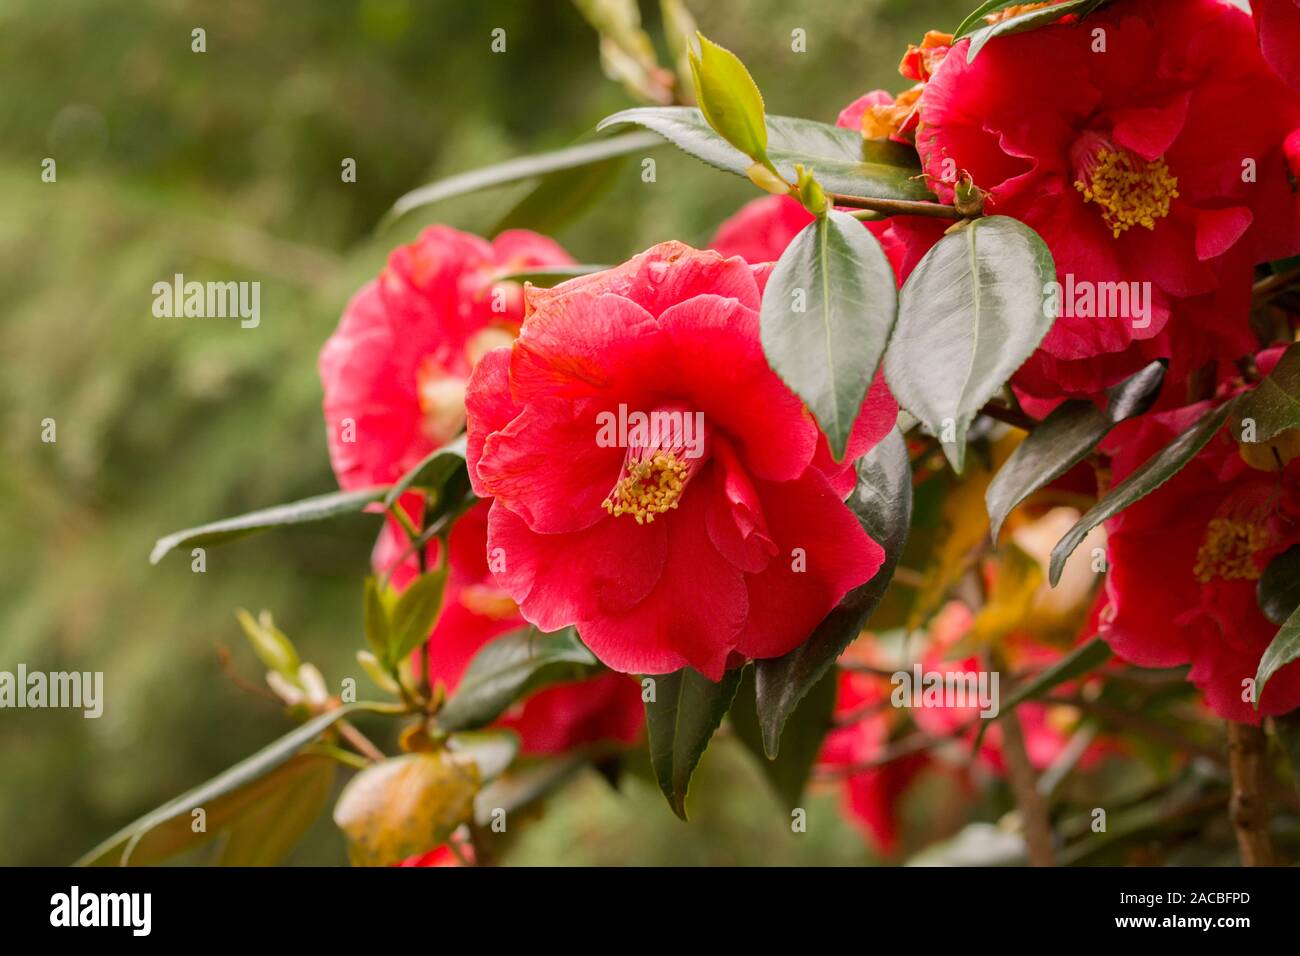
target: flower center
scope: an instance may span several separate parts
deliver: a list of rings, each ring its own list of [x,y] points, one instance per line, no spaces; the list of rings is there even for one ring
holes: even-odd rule
[[[466,420],[465,397],[466,382],[464,378],[447,373],[440,367],[431,362],[426,362],[417,373],[417,394],[422,420],[422,431],[431,441],[438,445],[444,444],[452,439],[464,428]]]
[[[687,485],[708,458],[707,426],[701,413],[689,411],[683,406],[671,405],[658,408],[648,414],[641,412],[628,413],[625,406],[621,406],[617,416],[611,413],[596,441],[603,443],[607,440],[627,448],[619,478],[602,505],[611,516],[632,515],[639,524],[652,523],[656,516],[677,508]]]
[[[1266,529],[1258,523],[1232,518],[1215,518],[1210,521],[1203,541],[1197,553],[1194,574],[1199,582],[1206,583],[1215,578],[1226,580],[1259,580],[1262,572],[1254,560],[1255,553],[1268,546],[1270,537]]]
[[[1169,215],[1172,200],[1178,197],[1178,180],[1170,171],[1163,158],[1147,161],[1094,135],[1083,143],[1084,151],[1082,162],[1076,163],[1079,177],[1074,184],[1087,201],[1100,205],[1103,218],[1115,238],[1136,225],[1154,231],[1156,221]]]

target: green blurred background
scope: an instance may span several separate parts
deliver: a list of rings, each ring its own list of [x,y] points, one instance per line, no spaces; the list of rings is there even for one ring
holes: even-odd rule
[[[65,864],[134,817],[230,765],[288,728],[276,704],[239,688],[220,663],[223,646],[240,675],[259,683],[261,670],[238,631],[235,608],[267,609],[334,685],[357,670],[352,655],[361,642],[360,586],[377,521],[371,516],[263,536],[208,551],[207,572],[197,575],[181,553],[152,568],[146,559],[157,536],[204,521],[331,490],[315,358],[350,293],[379,269],[387,252],[433,220],[485,232],[528,188],[499,189],[423,210],[376,235],[382,213],[405,191],[439,177],[572,142],[605,115],[636,103],[600,72],[596,34],[564,0],[131,0],[7,0],[0,8],[0,416],[0,669],[105,671],[106,708],[98,721],[70,712],[0,710],[0,864]],[[706,758],[687,829],[640,777],[629,777],[618,794],[594,773],[579,780],[526,830],[508,863],[854,863],[870,859],[861,838],[838,817],[834,792],[812,798],[808,834],[796,837],[747,756],[727,739]],[[742,55],[764,91],[770,111],[833,121],[839,108],[867,89],[905,87],[895,68],[906,44],[930,28],[953,29],[971,0],[687,0],[703,32]],[[556,236],[581,261],[617,261],[665,238],[705,244],[719,221],[756,193],[749,184],[661,148],[656,183],[643,183],[633,162],[597,206]],[[233,321],[154,318],[151,286],[179,271],[188,279],[262,282],[261,327],[243,330]],[[343,844],[326,815],[289,862],[343,863]],[[490,31],[507,30],[507,53],[490,52]],[[57,183],[41,182],[43,158],[57,159]],[[357,182],[340,182],[343,158],[357,160]],[[808,53],[790,51],[793,28],[806,30]],[[193,28],[206,29],[207,52],[190,52]],[[660,40],[655,3],[645,2],[646,27]],[[57,443],[40,441],[44,418],[56,420]]]

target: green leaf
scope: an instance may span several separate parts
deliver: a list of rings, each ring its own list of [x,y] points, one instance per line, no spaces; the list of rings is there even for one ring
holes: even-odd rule
[[[627,156],[619,155],[596,163],[553,172],[543,177],[536,186],[505,214],[491,230],[492,236],[513,229],[528,229],[548,235],[553,235],[594,206],[597,201],[613,187],[624,167]]]
[[[756,680],[752,668],[745,668],[745,673],[729,714],[729,719],[739,739],[756,758],[774,791],[789,810],[797,806],[827,733],[831,729],[838,684],[836,671],[832,667],[809,689],[785,724],[779,755],[773,759],[767,756],[756,708]]]
[[[995,37],[1025,32],[1050,25],[1066,15],[1073,13],[1082,18],[1100,5],[1103,0],[1066,0],[1053,6],[1035,9],[984,26],[970,33],[970,43],[967,53],[967,62],[973,61],[985,44]]]
[[[1288,347],[1271,373],[1250,391],[1244,393],[1237,399],[1234,416],[1238,423],[1236,435],[1242,435],[1240,423],[1248,419],[1255,423],[1253,440],[1259,442],[1269,441],[1283,431],[1300,427],[1300,342]]]
[[[389,651],[387,659],[390,664],[398,663],[423,643],[432,631],[441,611],[449,566],[444,562],[439,567],[416,578],[401,594],[394,607],[390,618]]]
[[[651,762],[659,785],[675,814],[686,821],[685,802],[691,778],[709,742],[731,704],[741,677],[739,668],[726,672],[720,682],[715,683],[688,666],[674,673],[653,677],[656,700],[646,703],[646,722]]]
[[[1300,605],[1300,544],[1275,557],[1269,562],[1257,584],[1257,600],[1262,612],[1273,624],[1282,625]]]
[[[383,499],[388,490],[386,486],[356,491],[326,494],[177,532],[159,539],[151,552],[150,563],[155,564],[174,548],[185,546],[199,546],[219,543],[240,538],[276,527],[320,521],[343,515],[357,513],[370,504]]]
[[[462,435],[430,453],[399,479],[389,490],[384,499],[385,509],[392,507],[405,492],[413,487],[440,494],[455,473],[465,467],[466,437]]]
[[[391,711],[391,705],[369,702],[359,702],[345,705],[310,720],[203,784],[171,800],[128,825],[78,860],[76,865],[91,865],[107,862],[113,855],[119,855],[122,866],[130,862],[136,849],[144,851],[143,862],[158,860],[158,852],[171,856],[173,849],[157,850],[149,841],[152,831],[179,818],[178,824],[189,831],[191,810],[202,808],[209,813],[209,824],[216,800],[251,784],[271,788],[275,783],[259,782],[274,770],[287,762],[304,746],[349,713],[361,710],[380,712]],[[164,843],[175,838],[172,826],[162,835]],[[209,833],[214,832],[210,824]]]
[[[700,53],[688,52],[696,96],[700,110],[712,128],[728,142],[754,161],[765,161],[768,139],[763,98],[754,80],[741,60],[732,52],[716,44],[697,32]]]
[[[269,612],[263,611],[256,620],[245,610],[237,609],[236,616],[255,653],[267,668],[295,681],[301,662],[295,648],[284,633],[275,625]]]
[[[1041,342],[1054,321],[1045,305],[1047,284],[1055,281],[1055,265],[1046,244],[1031,228],[1012,218],[998,216],[975,220],[941,239],[918,264],[900,291],[898,318],[885,359],[885,375],[898,401],[941,439],[946,456],[959,474],[964,465],[966,428],[979,410],[1004,384]]]
[[[551,288],[569,279],[608,270],[610,265],[579,264],[577,265],[535,269],[507,274],[496,277],[496,281],[528,282],[535,286],[543,288]]]
[[[897,311],[897,292],[893,269],[879,242],[862,224],[847,214],[832,211],[802,229],[781,255],[768,281],[761,303],[761,333],[763,349],[770,366],[808,406],[825,432],[835,459],[843,458],[854,422],[883,355]]]
[[[403,215],[415,209],[447,199],[522,180],[538,177],[561,170],[594,164],[619,156],[654,147],[660,144],[658,139],[643,133],[632,133],[577,144],[555,151],[516,159],[449,177],[416,189],[401,196],[384,217],[379,226],[380,231]]]
[[[1048,579],[1053,587],[1057,584],[1069,556],[1094,527],[1133,504],[1170,479],[1204,447],[1223,425],[1233,404],[1231,401],[1211,409],[1194,425],[1163,449],[1152,456],[1081,517],[1052,550]]]
[[[981,25],[984,17],[1001,9],[1016,4],[1020,0],[987,0],[967,16],[953,33],[953,39],[954,43]]]
[[[438,725],[447,730],[458,731],[487,725],[501,715],[512,703],[542,686],[560,680],[577,678],[598,662],[581,643],[572,627],[545,635],[530,627],[508,633],[491,641],[474,655],[454,693],[437,715]]]
[[[1143,413],[1154,403],[1164,378],[1165,366],[1160,362],[1154,362],[1129,378],[1107,390],[1107,403],[1102,409],[1089,400],[1073,400],[1063,403],[1029,433],[998,472],[986,492],[986,504],[991,523],[992,539],[996,542],[1002,523],[1014,508],[1035,492],[1063,475],[1086,457],[1119,422]]]
[[[1257,710],[1267,684],[1275,673],[1288,664],[1300,658],[1300,607],[1298,607],[1283,624],[1261,656],[1255,678],[1255,689],[1254,706]]]
[[[810,120],[770,115],[766,119],[768,134],[767,156],[786,181],[796,181],[795,163],[815,169],[818,182],[828,191],[847,195],[932,202],[935,198],[924,184],[914,149],[887,140],[866,140],[857,132]],[[685,152],[716,168],[745,177],[753,161],[715,133],[698,109],[686,107],[649,107],[625,110],[601,120],[599,130],[623,124],[638,124],[659,134]]]
[[[274,866],[283,860],[298,844],[325,807],[333,788],[337,766],[332,758],[310,755],[302,755],[293,759],[305,763],[302,773],[285,780],[259,804],[233,821],[221,850],[218,862],[223,866]]]
[[[800,702],[829,671],[841,652],[855,639],[886,592],[907,540],[912,508],[912,478],[906,442],[897,428],[857,463],[858,484],[846,502],[870,537],[884,548],[885,560],[875,576],[845,596],[801,646],[779,658],[755,661],[756,705],[767,756],[777,757],[784,726]]]
[[[1023,703],[1041,698],[1060,685],[1089,673],[1106,663],[1112,656],[1111,648],[1097,635],[1076,647],[1068,654],[1020,686],[1005,700],[1000,703],[998,714],[991,718],[980,722],[973,749],[978,750],[987,729],[993,722]]]

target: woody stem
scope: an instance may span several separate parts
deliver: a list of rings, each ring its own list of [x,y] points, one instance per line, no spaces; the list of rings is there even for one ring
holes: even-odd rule
[[[1037,775],[1029,759],[1018,714],[1012,710],[1002,716],[1002,750],[1007,764],[1008,780],[1021,818],[1030,865],[1037,867],[1056,866],[1051,826],[1045,802],[1037,787]]]
[[[1268,815],[1265,797],[1266,777],[1265,757],[1267,742],[1263,728],[1236,722],[1228,722],[1229,763],[1232,785],[1229,813],[1236,835],[1242,866],[1268,866],[1272,864],[1272,851],[1268,830]]]
[[[861,197],[828,192],[827,197],[833,206],[871,210],[889,215],[913,215],[955,220],[965,218],[955,207],[935,202],[890,199],[870,197]]]

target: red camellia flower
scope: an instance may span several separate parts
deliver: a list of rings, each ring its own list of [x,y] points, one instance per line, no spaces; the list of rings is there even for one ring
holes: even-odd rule
[[[1246,462],[1230,430],[1225,428],[1171,480],[1107,522],[1110,570],[1105,579],[1105,604],[1099,616],[1102,637],[1123,657],[1141,666],[1164,667],[1191,664],[1190,679],[1201,689],[1210,707],[1222,717],[1257,724],[1262,715],[1286,713],[1300,706],[1300,663],[1287,664],[1268,681],[1257,712],[1249,701],[1245,682],[1254,678],[1262,654],[1279,628],[1261,613],[1256,594],[1258,580],[1270,559],[1300,543],[1300,460],[1292,459],[1281,469],[1259,470]],[[1204,402],[1176,410],[1143,416],[1125,423],[1114,433],[1113,482],[1118,482],[1201,417],[1209,406]],[[1277,360],[1279,349],[1259,356],[1259,368],[1266,373]]]
[[[968,64],[966,40],[953,47],[931,76],[920,99],[917,145],[932,187],[947,202],[963,173],[988,192],[986,211],[1020,219],[1041,233],[1053,253],[1063,291],[1061,316],[1015,382],[1030,399],[1057,400],[1066,393],[1092,394],[1157,357],[1171,357],[1174,380],[1215,356],[1244,354],[1254,347],[1246,316],[1254,264],[1300,251],[1300,202],[1287,179],[1282,142],[1300,123],[1300,99],[1264,64],[1247,13],[1221,0],[1118,0],[1082,21],[996,38]]]
[[[331,462],[340,485],[348,491],[393,482],[433,450],[457,436],[464,426],[464,389],[473,366],[483,353],[513,340],[522,316],[522,285],[497,279],[512,272],[572,263],[572,259],[550,239],[522,230],[504,232],[491,243],[446,226],[427,228],[414,243],[395,249],[379,278],[365,285],[348,304],[338,328],[322,349],[319,361]]]
[[[522,314],[522,285],[498,278],[520,270],[571,263],[571,259],[550,239],[524,231],[507,231],[492,242],[437,225],[424,231],[415,243],[395,249],[379,279],[366,285],[352,300],[320,357],[332,465],[343,489],[363,488],[392,482],[464,428],[464,389],[475,362],[491,348],[514,340]],[[430,638],[429,676],[454,691],[473,655],[492,639],[525,625],[513,600],[493,580],[487,569],[486,542],[487,503],[473,507],[455,523],[448,542],[449,574],[443,609]],[[596,741],[634,742],[645,718],[637,684],[619,675],[606,675],[544,689],[515,707],[498,723],[519,732],[523,753],[556,753]],[[378,574],[391,573],[391,585],[401,591],[418,575],[419,563],[398,523],[389,520],[381,532],[371,560]],[[398,503],[411,517],[419,517],[420,497],[412,492]],[[436,540],[426,549],[426,565],[433,568],[440,556]]]
[[[468,394],[468,462],[476,494],[492,498],[487,546],[502,559],[495,578],[520,605],[524,617],[546,632],[574,623],[594,654],[614,670],[661,675],[690,665],[714,680],[740,659],[778,656],[798,646],[842,596],[875,574],[884,556],[842,501],[852,486],[852,469],[818,453],[826,442],[805,406],[770,370],[759,343],[758,311],[762,286],[770,268],[666,242],[609,271],[528,293],[528,314],[514,347],[488,353],[472,377]],[[892,428],[898,407],[879,379],[869,392],[847,449],[850,460],[866,452]]]
[[[1254,15],[1262,53],[1268,63],[1293,89],[1300,90],[1300,0],[1252,0],[1250,5]]]

